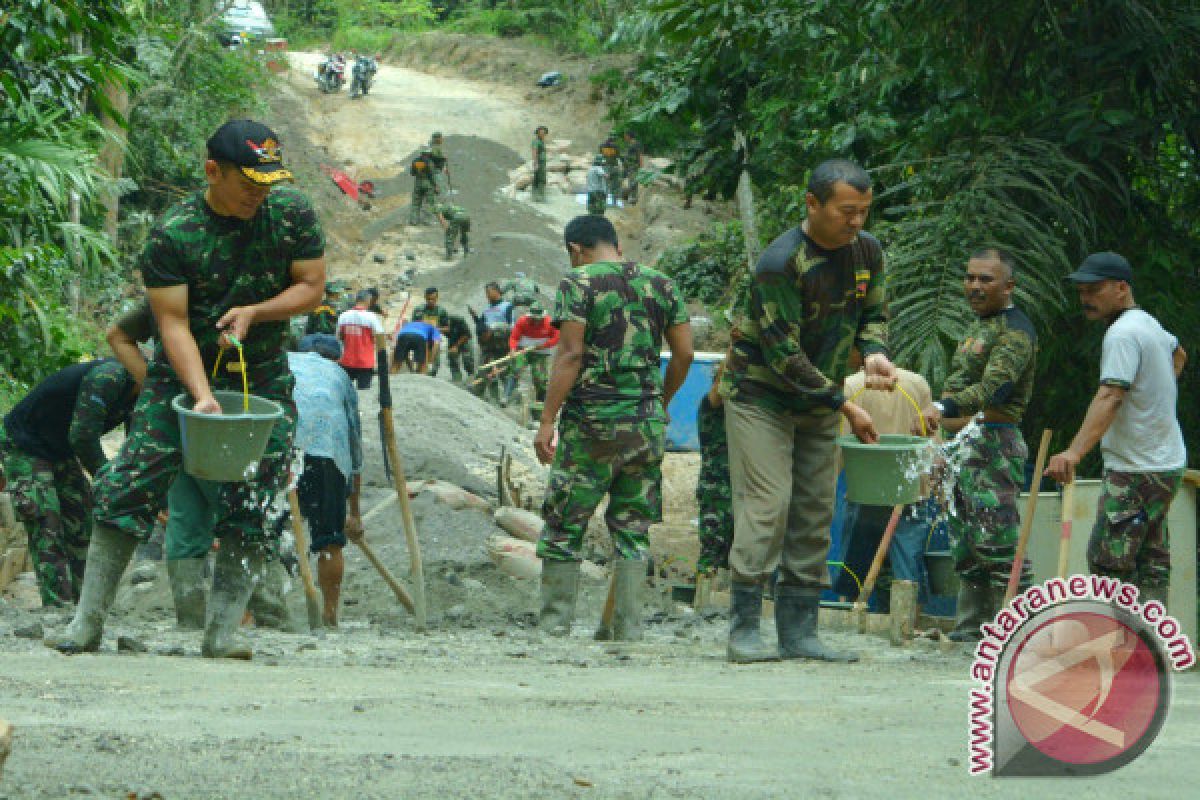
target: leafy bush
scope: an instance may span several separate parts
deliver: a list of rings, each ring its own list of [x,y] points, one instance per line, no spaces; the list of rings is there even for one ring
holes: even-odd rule
[[[675,279],[676,286],[686,299],[700,302],[710,309],[729,307],[732,299],[731,287],[739,276],[745,272],[745,256],[744,241],[740,221],[715,224],[709,231],[686,243],[669,248],[659,259],[657,268]]]

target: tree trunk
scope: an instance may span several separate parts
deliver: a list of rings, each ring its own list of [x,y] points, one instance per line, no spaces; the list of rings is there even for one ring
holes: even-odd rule
[[[744,135],[739,131],[735,131],[735,145],[742,151],[742,167],[736,192],[737,202],[742,223],[748,270],[753,273],[758,259],[760,244],[756,223],[753,185],[747,167],[749,156]]]
[[[127,132],[118,120],[106,114],[102,119],[103,127],[111,133],[111,138],[105,143],[98,156],[98,163],[115,184],[123,175],[127,136]],[[114,186],[113,192],[104,194],[105,216],[104,229],[115,248],[118,244],[119,194]],[[105,96],[117,114],[124,118],[128,115],[130,104],[129,94],[126,85],[111,80],[104,87]]]

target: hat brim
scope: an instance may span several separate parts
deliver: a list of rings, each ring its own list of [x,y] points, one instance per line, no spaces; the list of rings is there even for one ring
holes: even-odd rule
[[[1096,283],[1108,280],[1122,281],[1128,283],[1132,282],[1130,278],[1103,275],[1099,275],[1092,272],[1076,271],[1066,276],[1065,280],[1076,284],[1085,283]]]
[[[242,174],[253,183],[264,186],[270,186],[283,181],[293,181],[294,177],[291,172],[281,165],[276,166],[250,167],[245,166],[239,167]]]

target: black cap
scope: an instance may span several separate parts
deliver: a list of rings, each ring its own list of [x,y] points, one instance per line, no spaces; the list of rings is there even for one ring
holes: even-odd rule
[[[282,148],[275,133],[265,125],[251,120],[233,120],[222,125],[210,138],[207,143],[208,154],[211,159],[233,163],[250,180],[256,184],[269,186],[284,180],[292,180],[292,174],[284,167],[281,154]]]
[[[424,290],[424,294],[427,295],[437,293],[439,292],[438,288],[434,287],[429,287]]]
[[[1067,276],[1067,280],[1077,283],[1093,283],[1105,280],[1117,280],[1133,283],[1133,270],[1127,259],[1114,252],[1102,252],[1089,255],[1080,265],[1078,269]]]

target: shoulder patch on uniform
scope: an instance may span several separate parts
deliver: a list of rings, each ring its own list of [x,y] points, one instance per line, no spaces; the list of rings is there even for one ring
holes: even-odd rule
[[[1037,341],[1037,335],[1036,330],[1031,320],[1023,311],[1015,307],[1011,307],[1003,312],[1006,324],[1009,329],[1024,332],[1035,342]]]
[[[767,247],[758,260],[755,267],[755,276],[759,277],[770,274],[783,274],[787,269],[793,255],[804,243],[804,235],[801,227],[797,226],[780,235]]]

